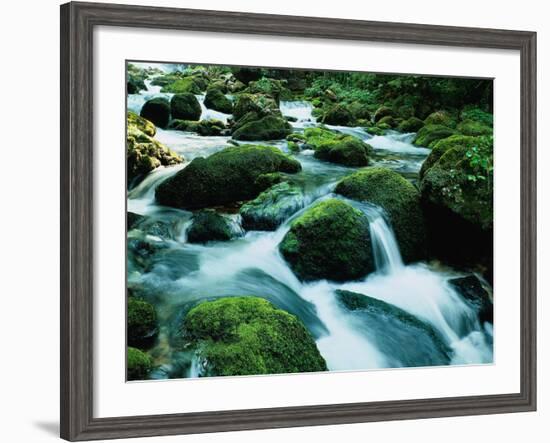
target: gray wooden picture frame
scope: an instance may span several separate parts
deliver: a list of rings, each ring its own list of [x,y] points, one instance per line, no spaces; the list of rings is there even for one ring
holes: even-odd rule
[[[273,15],[89,3],[69,3],[61,6],[61,214],[61,437],[71,441],[304,426],[529,411],[536,410],[536,33],[532,32],[469,28]],[[93,231],[94,220],[92,167],[93,163],[93,31],[95,26],[108,26],[260,34],[306,38],[321,38],[519,50],[521,61],[521,351],[521,392],[492,395],[377,402],[159,415],[97,418],[93,414]]]

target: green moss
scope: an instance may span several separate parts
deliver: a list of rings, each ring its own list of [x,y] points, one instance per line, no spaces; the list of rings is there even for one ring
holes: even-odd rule
[[[278,172],[296,173],[302,169],[299,162],[284,154],[275,147],[252,145],[244,145],[235,147],[229,147],[206,158],[196,158],[185,168],[159,185],[156,191],[157,201],[161,204],[181,208],[199,208],[226,204],[251,199],[257,196],[263,190],[256,185],[256,180],[263,174]]]
[[[420,119],[416,117],[411,117],[405,120],[404,120],[398,125],[397,129],[398,131],[406,133],[415,132],[419,131],[424,125],[424,122]]]
[[[417,189],[408,181],[396,172],[385,168],[376,167],[364,169],[342,179],[336,187],[335,192],[351,199],[368,202],[383,208],[387,214],[394,231],[404,260],[410,262],[424,258],[426,253],[426,240],[425,223],[420,202],[420,195]]]
[[[419,173],[419,177],[422,178],[428,169],[430,169],[441,157],[449,149],[454,147],[469,148],[477,145],[480,141],[480,138],[456,134],[439,141],[435,144],[430,154],[423,163]]]
[[[156,128],[154,124],[150,121],[138,115],[131,111],[128,111],[127,116],[127,126],[133,126],[147,135],[151,137],[154,137],[156,133]]]
[[[192,224],[187,233],[188,242],[193,243],[205,243],[211,241],[225,241],[229,240],[233,237],[231,228],[227,220],[221,215],[211,210],[205,210],[194,214],[193,217]]]
[[[493,114],[484,111],[478,108],[474,108],[470,107],[463,110],[460,116],[462,120],[471,120],[476,121],[486,126],[491,127],[493,126]]]
[[[395,111],[391,108],[387,106],[380,106],[376,111],[373,117],[374,122],[377,123],[383,118],[388,116],[395,117],[396,115]]]
[[[286,80],[278,80],[264,77],[258,80],[250,82],[246,91],[253,94],[264,94],[274,98],[277,103],[281,100],[290,100],[293,96],[292,92],[287,88],[287,84]]]
[[[291,127],[285,119],[279,116],[273,115],[268,115],[258,120],[249,121],[241,126],[233,132],[232,137],[237,140],[259,141],[266,140],[274,140],[283,139],[291,133]]]
[[[139,117],[132,113],[128,113],[127,126],[127,176],[128,184],[132,183],[136,179],[145,175],[154,169],[162,165],[167,166],[183,162],[183,158],[140,129],[141,127],[151,134],[152,128],[148,121]]]
[[[365,127],[366,132],[372,135],[377,136],[381,136],[385,134],[385,130],[376,126]]]
[[[275,307],[266,300],[256,297],[229,297],[199,304],[188,313],[184,321],[184,326],[188,339],[199,348],[200,357],[206,363],[206,375],[218,376],[268,374],[327,371],[326,363],[319,352],[312,337],[297,317]]]
[[[144,300],[133,298],[129,298],[127,306],[127,336],[128,344],[132,346],[144,347],[151,344],[152,340],[156,337],[158,331],[157,326],[157,317],[154,307],[149,303]]]
[[[167,128],[171,129],[189,132],[195,132],[203,136],[217,136],[222,135],[222,133],[226,128],[225,124],[222,121],[214,119],[210,120],[192,121],[175,119],[170,122]]]
[[[466,120],[457,125],[457,130],[462,134],[471,136],[475,136],[492,135],[493,131],[492,127],[484,125],[484,124],[477,121],[471,120]]]
[[[197,99],[194,94],[188,93],[180,93],[174,95],[171,100],[170,104],[171,108],[171,112],[172,118],[176,119],[187,120],[199,120],[202,111],[199,103]]]
[[[356,101],[354,101],[347,106],[348,110],[350,111],[353,116],[355,120],[366,120],[371,121],[371,113],[366,104]]]
[[[230,114],[233,110],[233,106],[231,101],[224,95],[220,89],[214,88],[209,88],[207,91],[204,102],[204,104],[207,108],[215,110],[223,113]]]
[[[170,103],[164,98],[158,97],[149,100],[144,104],[141,110],[140,115],[144,118],[150,121],[155,125],[159,127],[164,128],[167,126],[170,119]]]
[[[138,349],[132,347],[128,347],[127,352],[127,378],[129,381],[136,380],[143,380],[147,379],[149,374],[152,369],[153,365],[151,357]]]
[[[243,222],[243,227],[247,230],[262,230],[267,231],[274,230],[293,214],[303,208],[305,202],[301,190],[295,186],[293,186],[286,182],[275,185],[263,192],[255,199],[247,203],[241,207],[240,212]]]
[[[451,136],[455,134],[454,130],[445,126],[439,125],[427,125],[419,130],[413,142],[415,145],[420,146],[431,148],[440,140]]]
[[[317,128],[306,128],[303,135],[307,144],[312,146],[315,152],[315,157],[327,161],[343,164],[347,166],[366,166],[369,162],[369,157],[373,151],[372,147],[355,137],[336,132],[323,128],[315,127]]]
[[[437,111],[432,113],[426,117],[424,121],[425,125],[440,125],[452,128],[456,127],[457,121],[453,118],[449,112],[443,111]]]
[[[201,88],[201,84],[195,77],[190,76],[178,79],[168,84],[162,87],[161,92],[169,92],[179,94],[181,93],[200,94],[203,88]]]
[[[321,122],[326,124],[333,125],[351,126],[355,121],[353,114],[345,107],[341,105],[337,104],[328,109],[321,118]]]
[[[336,199],[329,199],[317,204],[309,209],[292,223],[291,228],[279,246],[280,251],[298,277],[304,280],[327,279],[338,281],[352,280],[363,277],[374,270],[368,221],[363,214],[346,203]]]

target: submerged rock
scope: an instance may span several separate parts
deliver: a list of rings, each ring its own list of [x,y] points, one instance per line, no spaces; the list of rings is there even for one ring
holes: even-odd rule
[[[170,103],[171,109],[171,114],[173,119],[190,120],[199,120],[201,113],[201,107],[197,99],[194,94],[188,93],[181,93],[173,96]]]
[[[451,352],[440,333],[432,326],[400,308],[396,306],[366,295],[343,290],[336,290],[336,296],[339,304],[347,310],[352,312],[360,322],[359,329],[368,332],[370,340],[375,340],[379,348],[393,357],[402,365],[407,367],[440,365],[449,364]]]
[[[275,307],[266,300],[256,297],[228,297],[209,302],[203,302],[189,311],[184,321],[186,336],[197,348],[205,376],[216,376],[270,374],[323,371],[327,370],[326,364],[319,352],[312,337],[297,317]]]
[[[243,227],[247,230],[262,230],[269,231],[274,230],[293,214],[303,208],[305,203],[304,195],[300,189],[285,182],[275,185],[262,193],[255,199],[247,203],[241,207],[240,212],[243,222]]]
[[[330,199],[317,204],[310,208],[302,215],[293,222],[290,229],[279,246],[279,250],[294,272],[300,279],[305,280],[328,279],[338,281],[352,280],[363,277],[374,270],[374,265],[369,228],[369,223],[365,215],[348,204],[340,200]]]
[[[158,333],[158,328],[156,312],[153,306],[144,300],[138,299],[131,297],[127,303],[127,340],[129,345],[141,348],[150,347],[153,343]]]
[[[160,97],[156,97],[145,102],[142,108],[140,113],[141,117],[151,121],[155,125],[159,127],[164,128],[168,125],[170,118],[170,104],[167,99]]]
[[[479,319],[482,323],[485,322],[493,323],[493,303],[491,297],[486,289],[482,285],[478,277],[474,275],[469,275],[465,277],[450,279],[448,283],[463,296],[467,303],[474,307],[478,313]]]
[[[203,243],[211,241],[225,241],[229,240],[234,236],[230,225],[228,221],[225,217],[211,210],[204,210],[194,214],[192,224],[187,233],[187,240],[191,243]]]
[[[260,175],[276,172],[296,173],[302,169],[300,163],[274,147],[253,145],[244,145],[235,147],[228,147],[206,158],[196,158],[186,167],[159,185],[156,190],[156,199],[161,204],[178,208],[201,208],[227,204],[252,199],[265,189],[258,188],[256,181]]]
[[[151,358],[148,354],[133,347],[127,347],[127,378],[129,381],[136,380],[146,380],[153,367],[153,363]]]
[[[348,198],[371,203],[384,209],[394,230],[401,253],[405,262],[409,262],[422,259],[426,256],[426,238],[425,223],[420,200],[420,193],[411,183],[396,172],[385,168],[374,167],[362,170],[344,178],[337,184],[335,192]]]

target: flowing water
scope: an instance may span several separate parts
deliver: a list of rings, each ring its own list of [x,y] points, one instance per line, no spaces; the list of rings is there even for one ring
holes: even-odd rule
[[[364,213],[369,221],[376,271],[362,280],[343,283],[320,281],[306,283],[299,281],[279,253],[278,246],[294,219],[318,201],[329,197],[341,198],[331,193],[337,181],[356,169],[319,161],[305,150],[295,155],[304,169],[293,178],[302,190],[302,201],[296,205],[296,211],[274,232],[242,231],[239,215],[228,214],[238,235],[233,241],[199,245],[186,243],[186,231],[190,224],[191,212],[158,206],[154,200],[155,187],[188,164],[156,169],[128,193],[128,210],[146,216],[128,234],[128,286],[141,288],[141,294],[157,308],[160,325],[159,342],[151,352],[158,367],[152,378],[200,377],[202,369],[196,357],[186,348],[181,336],[180,326],[185,313],[202,300],[235,295],[253,295],[263,297],[279,307],[298,316],[310,331],[330,370],[360,370],[380,368],[459,364],[478,364],[492,361],[492,327],[478,323],[476,312],[448,284],[449,279],[461,275],[453,270],[439,268],[423,263],[404,265],[397,241],[383,211],[375,206],[346,200]],[[428,151],[411,145],[411,135],[394,133],[373,137],[360,128],[332,127],[336,130],[358,136],[374,147],[375,162],[412,177],[416,175]],[[190,133],[159,129],[156,138],[189,160],[199,156],[207,156],[228,146],[228,137],[204,137]],[[296,119],[292,124],[297,131],[316,124],[308,102],[281,102],[281,112]],[[349,311],[338,300],[336,290],[348,290],[386,303],[376,309]],[[133,106],[158,92],[149,90],[128,97]],[[286,140],[268,142],[288,153]],[[215,115],[203,110],[203,119]]]

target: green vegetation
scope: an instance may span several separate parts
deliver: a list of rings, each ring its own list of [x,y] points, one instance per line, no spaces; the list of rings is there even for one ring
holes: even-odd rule
[[[288,122],[284,118],[274,115],[268,115],[259,119],[246,122],[235,131],[233,133],[232,137],[237,140],[242,140],[257,141],[283,139],[289,134],[291,133],[291,128]]]
[[[451,136],[455,134],[454,130],[448,127],[442,125],[432,124],[428,124],[420,129],[417,134],[416,138],[414,140],[414,145],[421,146],[431,148],[440,140],[444,139]]]
[[[417,189],[408,181],[396,172],[383,168],[377,167],[364,169],[344,178],[338,183],[335,192],[351,199],[372,203],[384,209],[388,216],[395,233],[403,258],[406,262],[415,261],[424,258],[426,253],[426,239],[425,224],[420,202],[420,195]]]
[[[127,378],[129,381],[136,380],[143,380],[147,378],[153,366],[152,360],[150,356],[144,352],[132,347],[127,347]]]
[[[220,112],[229,114],[232,112],[233,108],[232,102],[227,98],[219,88],[212,88],[212,87],[208,89],[205,97],[204,104],[207,108],[215,110]]]
[[[315,205],[309,209],[292,223],[291,228],[279,246],[280,251],[298,277],[303,280],[328,279],[338,281],[352,280],[363,277],[374,270],[368,221],[362,213],[341,200],[329,199]]]
[[[128,344],[132,346],[143,347],[149,345],[156,336],[158,332],[157,325],[157,317],[154,307],[149,303],[143,300],[132,297],[128,299],[127,310],[127,336]]]
[[[223,376],[238,375],[270,374],[323,371],[327,370],[326,364],[319,352],[312,337],[297,317],[275,307],[266,300],[256,297],[229,297],[199,304],[188,313],[184,321],[184,329],[189,341],[197,347],[200,358],[206,364],[205,375],[219,375]]]
[[[253,199],[263,190],[256,184],[256,180],[263,174],[278,172],[296,173],[302,169],[299,162],[284,154],[276,148],[268,146],[246,145],[235,147],[228,147],[206,158],[196,158],[185,168],[158,186],[156,190],[156,199],[161,204],[178,208],[200,208],[226,204]]]
[[[181,131],[195,132],[202,136],[217,136],[221,135],[226,130],[226,126],[222,121],[214,119],[197,121],[183,120],[175,119],[170,122],[168,128]]]

